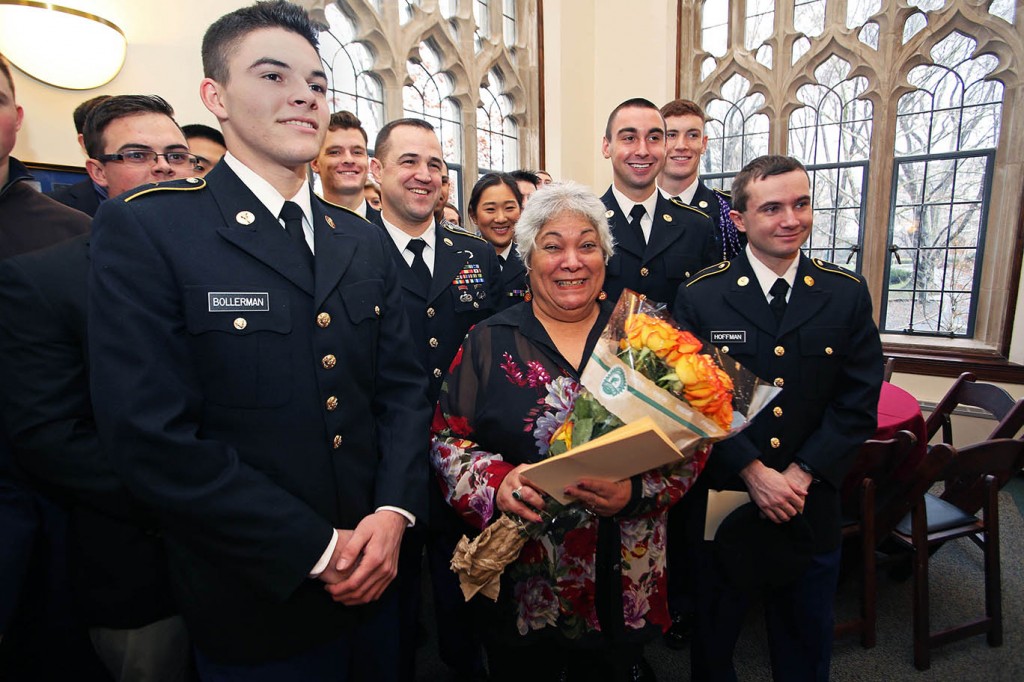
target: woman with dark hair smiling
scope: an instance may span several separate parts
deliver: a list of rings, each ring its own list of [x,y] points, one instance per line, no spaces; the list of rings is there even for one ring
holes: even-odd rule
[[[580,391],[580,375],[615,307],[603,292],[606,263],[614,250],[604,206],[590,190],[576,183],[558,183],[534,193],[517,226],[516,249],[527,265],[530,290],[524,301],[480,323],[469,332],[442,387],[433,427],[431,461],[447,502],[471,525],[484,529],[503,513],[517,516],[532,529],[519,557],[505,568],[497,603],[483,602],[480,625],[493,681],[540,682],[564,679],[614,682],[652,679],[643,659],[643,646],[670,625],[665,584],[665,521],[668,508],[681,497],[694,478],[688,464],[653,470],[616,483],[582,478],[564,492],[584,505],[560,509],[521,473],[523,467],[549,457],[549,440],[571,410]]]
[[[502,269],[500,281],[501,298],[498,304],[499,311],[522,301],[527,289],[526,278],[526,269],[513,246],[516,224],[519,219],[523,204],[522,196],[514,178],[504,173],[488,173],[480,178],[472,190],[467,208],[469,217],[480,233],[496,250]]]

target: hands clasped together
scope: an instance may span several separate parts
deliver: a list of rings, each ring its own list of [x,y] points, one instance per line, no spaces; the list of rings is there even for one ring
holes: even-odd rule
[[[327,567],[319,577],[334,600],[346,605],[366,604],[378,599],[397,574],[400,545],[408,520],[400,514],[385,509],[365,517],[353,530],[337,529],[338,541]]]
[[[775,523],[785,523],[798,513],[802,513],[806,497],[813,479],[811,475],[799,468],[798,464],[792,463],[781,473],[764,465],[760,460],[754,460],[740,472],[751,498],[765,516]]]

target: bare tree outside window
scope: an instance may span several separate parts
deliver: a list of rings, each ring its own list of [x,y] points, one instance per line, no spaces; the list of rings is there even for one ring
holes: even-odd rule
[[[984,248],[986,208],[1002,113],[1003,84],[986,78],[999,66],[994,54],[971,58],[977,42],[956,30],[934,46],[930,54],[934,64],[913,68],[907,78],[918,89],[899,98],[895,147],[894,202],[890,227],[890,255],[882,329],[907,333],[971,336],[977,300],[976,293]]]

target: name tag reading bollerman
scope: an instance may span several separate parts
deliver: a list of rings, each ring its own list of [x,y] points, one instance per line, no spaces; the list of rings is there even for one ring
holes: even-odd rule
[[[728,343],[746,343],[746,330],[740,330],[736,331],[710,331],[710,341],[717,344]]]
[[[208,292],[208,312],[254,312],[270,310],[268,292]]]

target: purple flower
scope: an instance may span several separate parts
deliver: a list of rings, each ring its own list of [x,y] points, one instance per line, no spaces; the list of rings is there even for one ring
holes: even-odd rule
[[[631,585],[623,594],[624,621],[627,626],[633,629],[640,629],[646,625],[645,616],[650,610],[647,594],[639,592],[636,587]]]
[[[547,455],[551,437],[568,416],[581,389],[577,382],[567,377],[561,376],[547,384],[547,394],[544,399],[544,404],[554,411],[550,409],[539,416],[536,421],[536,426],[533,434],[541,456]]]
[[[481,488],[477,488],[470,494],[468,502],[470,509],[486,524],[491,518],[494,511],[494,496],[495,490],[487,485]]]
[[[547,626],[556,626],[559,612],[558,600],[550,584],[541,576],[534,576],[524,581],[516,584],[514,598],[518,606],[517,623],[517,628],[520,634],[525,636],[531,630],[537,630]]]

